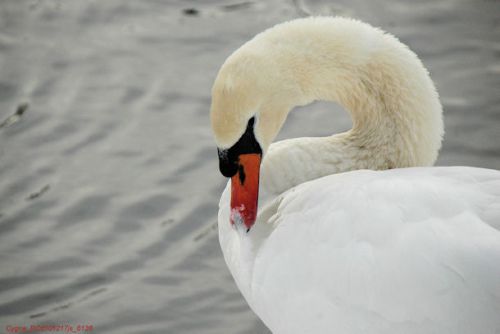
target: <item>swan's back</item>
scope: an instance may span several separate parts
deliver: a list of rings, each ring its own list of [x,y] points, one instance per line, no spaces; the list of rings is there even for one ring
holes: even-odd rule
[[[366,333],[466,333],[498,333],[500,326],[500,171],[463,167],[440,167],[434,168],[414,168],[383,171],[358,171],[324,177],[295,187],[280,197],[270,221],[275,224],[275,228],[256,251],[250,285],[240,287],[250,305],[274,333]],[[223,213],[222,223],[228,222]]]

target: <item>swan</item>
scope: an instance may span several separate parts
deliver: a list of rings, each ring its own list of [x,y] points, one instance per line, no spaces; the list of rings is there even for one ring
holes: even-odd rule
[[[213,84],[210,117],[222,174],[230,179],[220,199],[218,219],[219,240],[226,263],[237,285],[250,307],[273,333],[500,333],[500,171],[467,167],[431,167],[436,160],[443,136],[442,108],[434,85],[418,57],[395,37],[360,21],[337,17],[310,17],[279,24],[257,35],[230,55],[222,66]],[[335,101],[350,113],[354,127],[347,132],[319,138],[296,138],[272,143],[291,109],[316,100]]]

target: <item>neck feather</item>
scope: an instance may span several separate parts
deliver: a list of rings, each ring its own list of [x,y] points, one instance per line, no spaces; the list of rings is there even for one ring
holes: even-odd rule
[[[260,43],[274,45],[274,63],[278,68],[283,81],[293,82],[299,91],[290,106],[304,105],[316,100],[334,101],[344,107],[352,116],[353,128],[348,132],[324,138],[297,138],[272,144],[263,163],[263,185],[273,192],[280,192],[300,183],[334,173],[358,169],[384,169],[431,165],[435,162],[441,143],[443,131],[442,110],[438,95],[426,69],[416,55],[394,37],[361,22],[346,19],[318,18],[308,18],[276,26],[255,40]]]

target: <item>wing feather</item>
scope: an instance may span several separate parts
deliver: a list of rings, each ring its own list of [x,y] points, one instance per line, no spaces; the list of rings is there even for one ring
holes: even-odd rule
[[[270,328],[277,333],[363,333],[368,329],[373,333],[497,333],[500,329],[500,171],[462,167],[412,168],[387,171],[359,171],[333,175],[302,184],[282,195],[272,219],[278,223],[274,230],[262,244],[255,258],[251,288],[251,306]]]

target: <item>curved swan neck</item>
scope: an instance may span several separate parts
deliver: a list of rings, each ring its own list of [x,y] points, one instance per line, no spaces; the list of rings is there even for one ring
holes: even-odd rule
[[[212,123],[217,143],[221,147],[230,147],[241,135],[248,120],[256,114],[257,120],[254,132],[266,155],[263,163],[281,170],[286,169],[296,170],[297,175],[286,186],[336,172],[362,168],[377,169],[432,165],[437,157],[443,133],[442,108],[434,85],[418,57],[393,36],[362,22],[343,18],[313,17],[280,24],[258,35],[231,55],[223,66],[214,84],[212,106]],[[293,107],[307,104],[316,100],[334,101],[344,107],[352,116],[353,128],[345,133],[327,138],[319,138],[313,141],[300,139],[292,140],[270,146],[285,120],[288,113]],[[280,156],[280,162],[276,161],[276,156]],[[281,149],[287,154],[279,154]]]
[[[392,36],[361,22],[337,18],[309,18],[276,26],[255,39],[263,47],[273,45],[273,62],[280,76],[275,82],[276,91],[283,90],[283,85],[295,88],[290,91],[290,106],[304,105],[316,100],[334,101],[344,107],[352,116],[353,128],[346,133],[316,140],[313,145],[297,140],[288,142],[302,147],[295,149],[296,154],[279,155],[288,168],[295,163],[310,165],[295,172],[303,174],[297,182],[301,182],[332,173],[364,168],[377,169],[433,165],[441,145],[443,131],[442,110],[435,87],[422,63],[414,53]],[[277,160],[270,157],[279,150],[270,150],[269,160]],[[293,148],[279,145],[288,151]],[[301,160],[300,154],[308,157]]]

